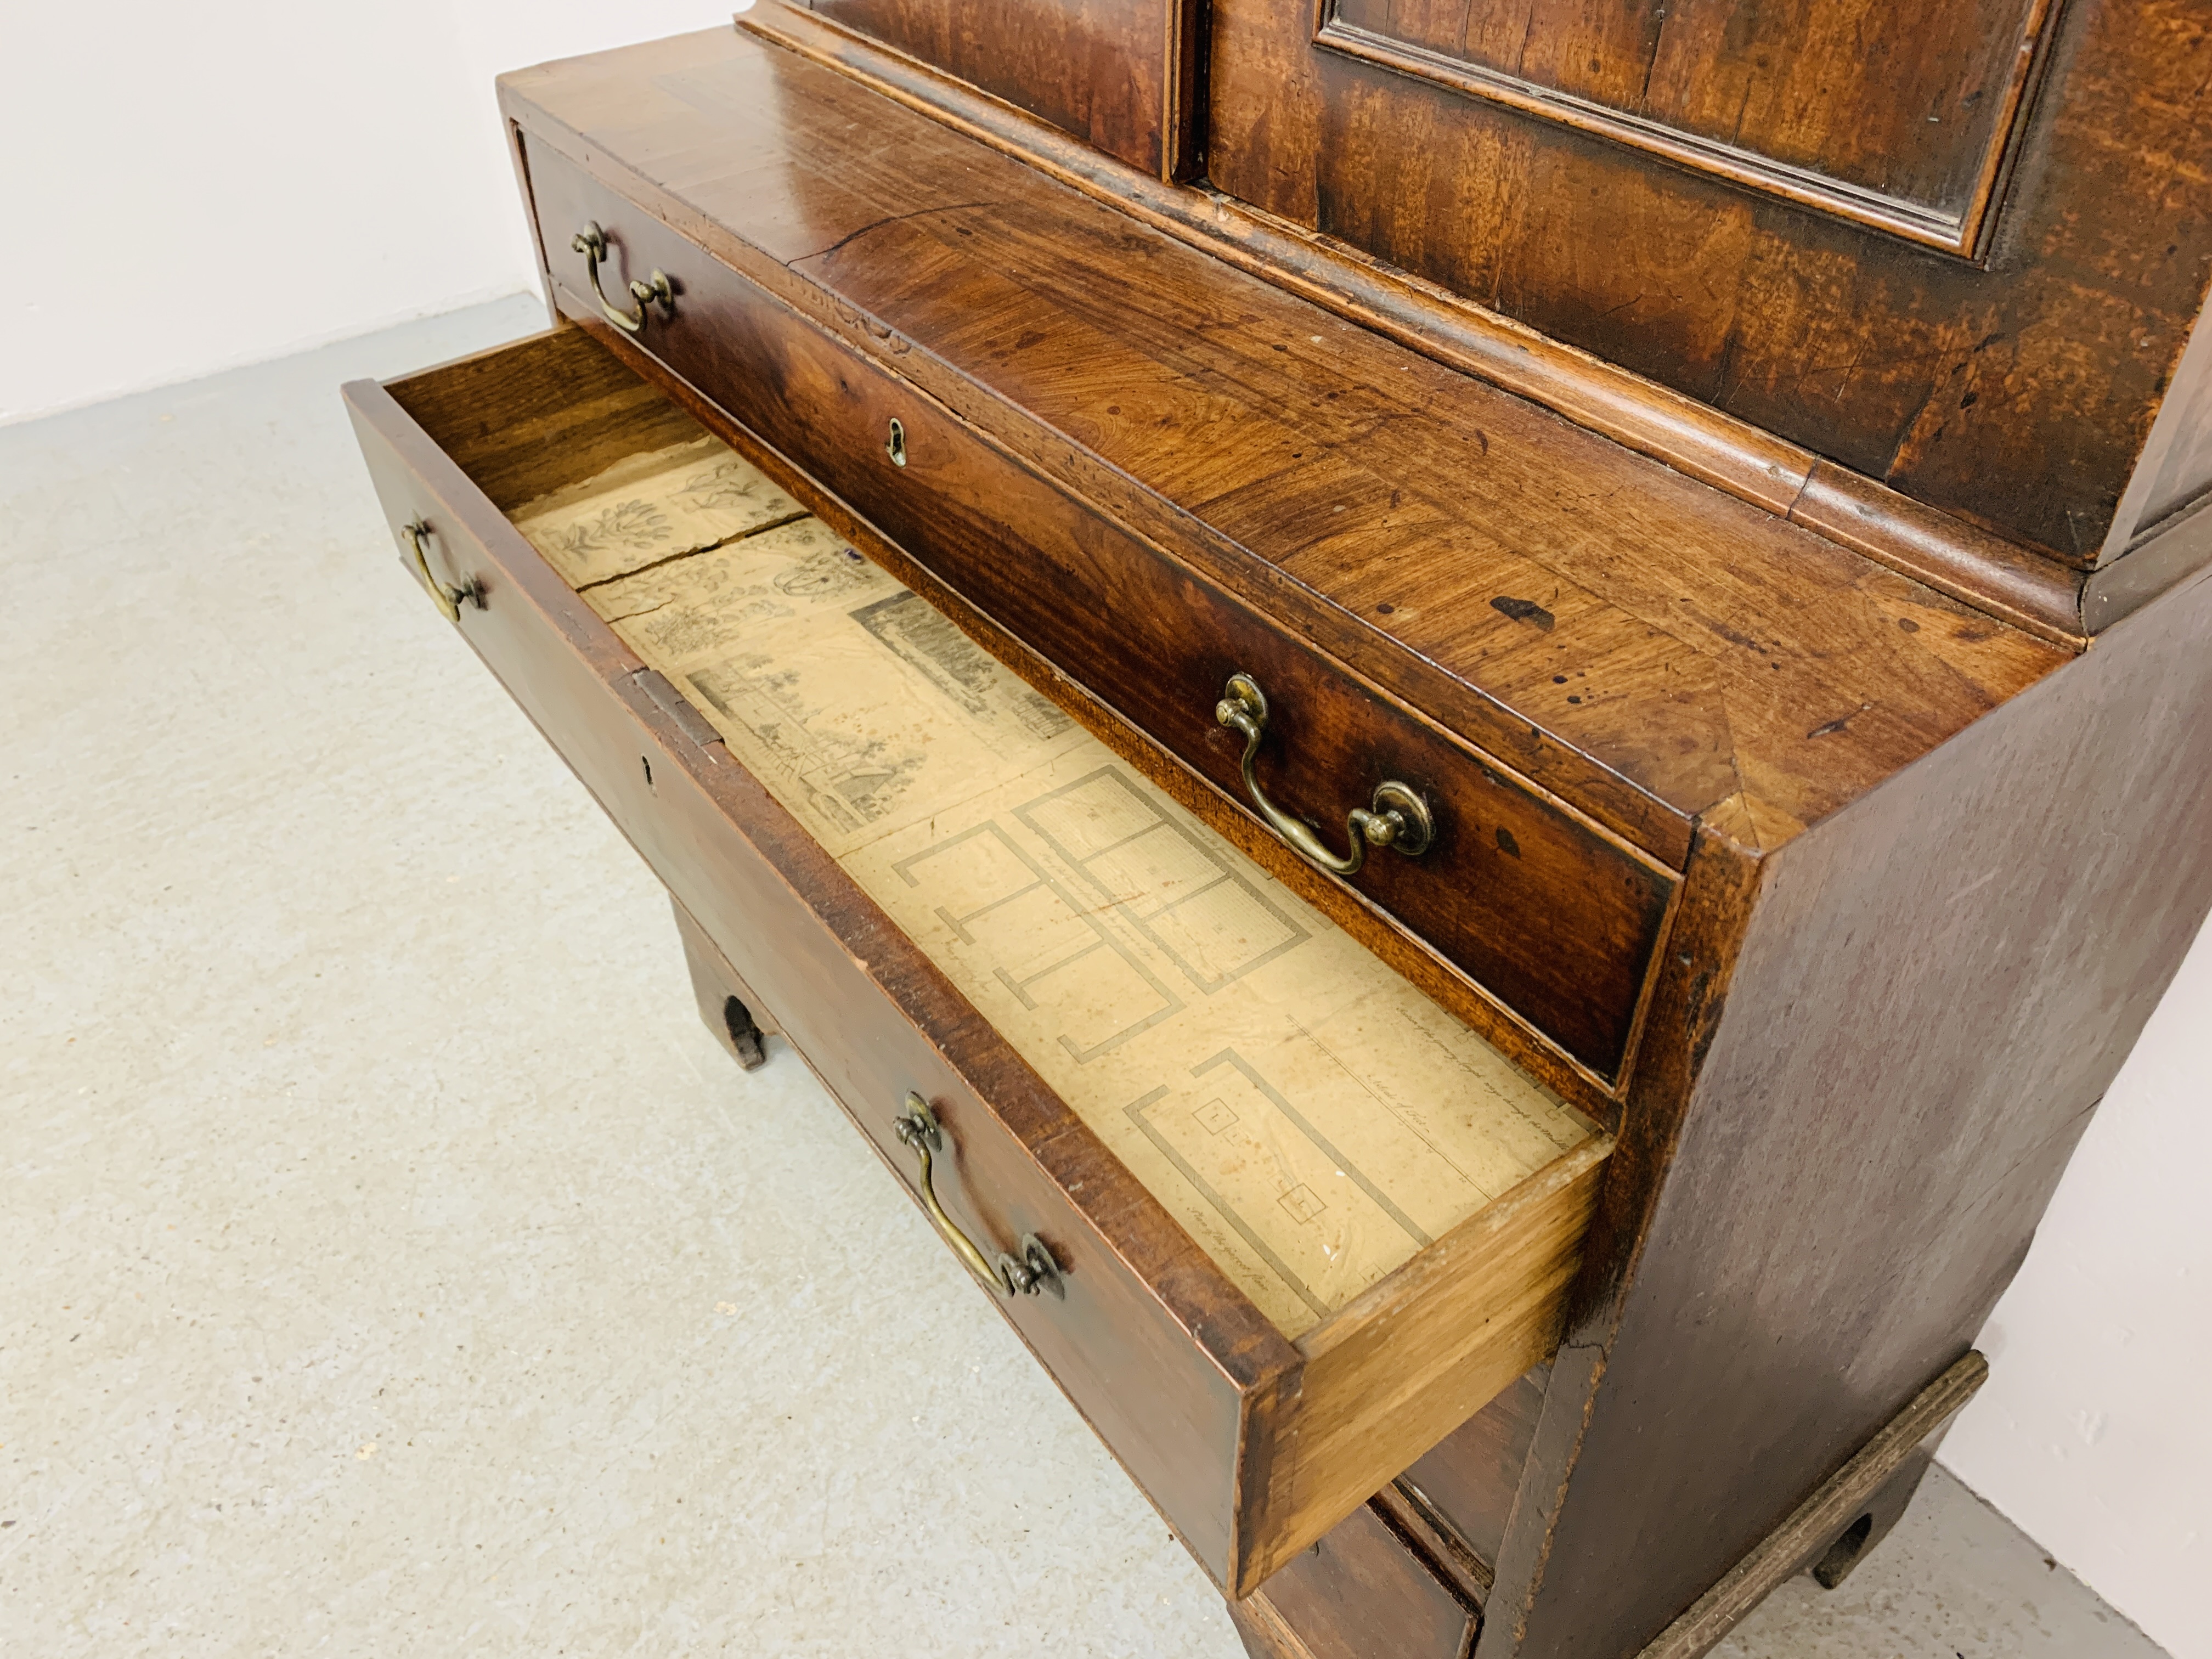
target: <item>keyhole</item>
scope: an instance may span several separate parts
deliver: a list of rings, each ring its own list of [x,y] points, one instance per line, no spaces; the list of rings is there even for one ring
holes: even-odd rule
[[[903,468],[907,464],[906,434],[902,422],[896,416],[889,421],[889,437],[884,447],[887,455],[895,465]]]
[[[646,785],[650,790],[653,786],[652,771],[648,757],[641,756],[641,763]]]

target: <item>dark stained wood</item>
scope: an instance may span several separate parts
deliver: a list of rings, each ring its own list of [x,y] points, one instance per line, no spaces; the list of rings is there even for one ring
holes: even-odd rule
[[[2157,154],[2194,154],[2202,21],[2086,0],[2063,11],[1981,265],[1679,167],[1602,134],[1314,46],[1315,10],[1219,0],[1238,139],[1308,229],[1194,191],[1114,192],[1065,145],[1032,167],[995,115],[920,113],[927,70],[777,13],[807,57],[726,31],[547,67],[504,82],[561,308],[611,341],[562,248],[577,212],[607,222],[623,261],[672,271],[678,315],[613,344],[694,417],[737,440],[888,568],[1249,846],[1206,732],[1145,735],[1194,701],[1169,650],[1139,687],[1129,645],[1249,629],[1291,656],[1298,744],[1331,764],[1267,776],[1327,823],[1342,810],[1327,784],[1433,738],[1437,780],[1493,756],[1503,781],[1668,878],[1674,897],[1613,1102],[1619,1139],[1543,1172],[1495,1222],[1540,1218],[1522,1236],[1429,1251],[1297,1343],[1285,1345],[670,694],[552,579],[441,442],[504,492],[667,425],[571,336],[401,386],[421,423],[372,386],[353,392],[389,514],[431,514],[444,576],[489,580],[460,623],[697,919],[727,978],[753,987],[896,1170],[884,1097],[920,1085],[949,1123],[948,1203],[979,1232],[1066,1238],[1084,1297],[1009,1316],[1229,1592],[1255,1654],[1419,1652],[1449,1620],[1378,1642],[1391,1616],[1296,1574],[1335,1561],[1401,1613],[1485,1595],[1486,1659],[1635,1654],[1674,1625],[1685,1655],[1863,1512],[1877,1532],[1902,1507],[1931,1441],[1882,1430],[1960,1355],[2012,1273],[2087,1119],[2212,903],[2212,660],[2191,366],[2180,354],[2212,256],[2198,173],[2157,173]],[[1330,243],[1314,225],[1460,282],[1637,348],[1677,378],[1664,394],[1502,323],[1424,354],[1405,339],[1457,303]],[[1634,434],[1634,452],[1502,389],[1516,371]],[[1870,125],[1823,163],[1966,155]],[[1497,1395],[1504,1357],[1565,1316],[1549,1376]],[[2077,571],[2004,544],[2058,515]],[[1927,43],[1971,1],[1880,22]],[[1686,403],[1685,392],[1786,429],[1774,441]],[[909,428],[908,465],[892,476],[879,427]],[[1523,1032],[1522,1060],[1591,1075]],[[1698,62],[1725,69],[1759,43],[1722,39]]]
[[[1561,343],[1330,240],[1211,192],[1167,187],[981,95],[962,83],[824,27],[777,0],[765,0],[743,20],[748,29],[785,45],[1193,246],[1435,360],[1483,378],[1693,477],[1802,525],[1958,599],[2061,644],[2077,644],[2086,628],[2079,599],[2081,574],[1924,506],[1753,425]],[[1819,494],[1844,496],[1849,512],[1819,511]],[[2159,423],[2180,425],[2170,396]],[[1808,490],[1817,471],[1823,489]]]
[[[1370,1498],[1370,1508],[1381,1516],[1464,1603],[1479,1610],[1490,1595],[1494,1583],[1494,1569],[1474,1552],[1434,1508],[1419,1501],[1401,1478]]]
[[[2109,568],[2121,550],[2129,556],[2212,492],[2212,330],[2199,315],[2145,445],[2136,472],[2121,504],[2101,568]]]
[[[2211,907],[2212,666],[2201,645],[2212,620],[2212,582],[2201,577],[2111,629],[2098,646],[1843,814],[1755,865],[1717,848],[1711,876],[1693,855],[1670,952],[1692,960],[1658,988],[1642,1073],[1589,1245],[1583,1306],[1558,1358],[1482,1639],[1485,1659],[1635,1651],[1707,1589],[1967,1345],[2017,1267],[2074,1144]]]
[[[1067,1271],[1067,1299],[1012,1297],[1006,1316],[1210,1571],[1239,1596],[1331,1529],[1376,1489],[1551,1348],[1610,1139],[1595,1135],[1502,1194],[1290,1344],[905,938],[730,756],[711,726],[561,582],[453,457],[465,452],[512,483],[519,447],[495,432],[507,426],[539,434],[530,481],[544,488],[580,480],[610,461],[599,418],[562,423],[550,409],[574,393],[590,405],[615,398],[620,365],[580,330],[547,334],[385,387],[356,382],[346,392],[389,521],[429,525],[441,578],[477,595],[459,627],[672,892],[710,1024],[734,995],[787,1036],[896,1170],[914,1174],[891,1127],[909,1089],[932,1101],[951,1139],[937,1176],[943,1200],[972,1236],[1008,1243],[1036,1231]],[[640,441],[654,447],[694,430],[686,416],[638,415]]]
[[[1971,0],[1900,12],[1878,0],[1790,0],[1745,7],[1655,4],[1595,9],[1569,0],[1326,0],[1316,40],[1321,45],[1740,184],[1954,252],[1972,253],[2015,131],[2051,0]]]
[[[814,14],[956,76],[1164,180],[1189,177],[1198,165],[1197,57],[1204,35],[1195,23],[1198,0],[806,0]]]
[[[1575,806],[1672,863],[1695,816],[1725,818],[1753,845],[1778,845],[2062,660],[2063,656],[1860,557],[1208,259],[846,80],[745,37],[704,35],[507,77],[506,106],[532,137],[578,155],[609,186],[802,313],[846,333],[1036,471]],[[1494,607],[1496,599],[1535,600],[1555,626]]]
[[[1356,1511],[1271,1579],[1266,1588],[1231,1610],[1255,1659],[1462,1659],[1475,1629],[1475,1611],[1459,1600],[1424,1558],[1408,1545],[1382,1511],[1370,1506]]]
[[[2212,23],[2191,8],[2087,3],[2057,9],[2045,82],[2032,103],[1980,262],[1925,249],[1826,210],[1795,205],[1563,122],[1315,45],[1311,12],[1267,0],[1215,0],[1208,149],[1210,179],[1225,191],[1753,422],[1935,507],[2084,567],[2116,553],[2114,518],[2212,275],[2212,178],[2172,160],[2203,152],[2209,117],[2198,91],[2212,67]],[[2031,7],[1954,3],[1874,9],[1860,37],[1823,38],[1801,62],[1767,49],[1765,30],[1800,16],[1848,24],[1857,9],[1736,4],[1672,8],[1649,61],[1674,125],[1814,120],[1778,152],[1813,157],[1828,178],[1863,167],[1863,137],[1893,157],[1903,140],[1893,125],[1820,129],[1822,100],[1791,100],[1796,75],[1822,75],[1847,102],[1866,62],[1868,96],[1911,86],[1919,64],[1963,95],[1977,17],[2020,33]],[[1600,49],[1598,74],[1625,82],[1659,9],[1633,6],[1620,15],[1630,38]],[[1668,69],[1674,41],[1735,70],[1702,82]],[[1960,132],[1964,156],[2003,91],[1993,83]],[[1955,126],[1961,97],[1945,90],[1929,112]]]

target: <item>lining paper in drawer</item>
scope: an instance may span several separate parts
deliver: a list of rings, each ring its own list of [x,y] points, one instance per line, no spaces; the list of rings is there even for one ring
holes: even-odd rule
[[[1589,1123],[1182,809],[931,608],[811,517],[780,521],[780,493],[732,452],[692,444],[632,461],[516,513],[516,524],[637,653],[692,699],[732,750],[909,935],[1287,1335],[1294,1337],[1593,1131]],[[701,502],[733,515],[721,546],[686,550],[715,527]]]

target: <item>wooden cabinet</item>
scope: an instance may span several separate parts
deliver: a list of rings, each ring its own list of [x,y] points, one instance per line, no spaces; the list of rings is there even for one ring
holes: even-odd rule
[[[2211,906],[2212,514],[2196,513],[2203,382],[2187,358],[2212,250],[2188,153],[2203,31],[2171,11],[1975,0],[1925,8],[1212,6],[760,4],[740,26],[516,73],[501,84],[556,328],[509,349],[348,394],[403,560],[671,888],[704,1016],[742,1061],[771,1029],[804,1055],[1225,1594],[1255,1655],[1693,1659],[1790,1571],[1842,1571],[1893,1522],[1983,1364],[1968,1346],[2014,1271],[2087,1120]],[[923,782],[961,754],[990,821],[944,821]],[[1209,1040],[1139,1077],[1130,1057],[1179,1019]],[[1246,1052],[1262,1024],[1307,1068],[1289,1089]]]

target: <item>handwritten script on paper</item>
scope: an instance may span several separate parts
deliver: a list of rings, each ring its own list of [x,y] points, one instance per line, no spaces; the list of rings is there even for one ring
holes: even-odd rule
[[[927,605],[712,439],[633,459],[515,514],[519,527],[639,655],[684,691],[746,766],[933,961],[1282,1330],[1293,1338],[1592,1132],[1586,1121],[1157,789]]]

